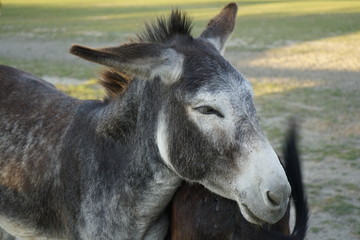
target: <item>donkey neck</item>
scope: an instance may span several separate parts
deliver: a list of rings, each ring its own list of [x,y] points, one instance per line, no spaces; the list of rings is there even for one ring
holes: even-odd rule
[[[170,201],[181,181],[179,177],[163,163],[155,140],[157,121],[161,105],[158,97],[162,95],[154,92],[160,86],[150,86],[140,81],[132,84],[124,95],[102,107],[94,114],[91,121],[95,126],[94,137],[88,137],[95,139],[94,145],[102,147],[108,154],[100,156],[88,165],[87,181],[91,187],[85,187],[88,196],[94,196],[94,198],[82,203],[82,208],[85,212],[97,205],[97,211],[104,212],[109,220],[108,224],[100,223],[95,227],[94,220],[88,220],[84,219],[86,231],[113,231],[114,222],[118,223],[116,232],[131,239],[142,238],[149,227],[156,222]],[[100,208],[98,202],[102,203]]]
[[[137,120],[138,116],[138,111],[140,103],[139,95],[141,94],[141,82],[134,79],[134,81],[129,87],[125,93],[109,100],[106,106],[99,111],[96,115],[96,129],[99,134],[109,137],[117,141],[124,143],[128,142],[132,138],[135,131],[138,126]]]

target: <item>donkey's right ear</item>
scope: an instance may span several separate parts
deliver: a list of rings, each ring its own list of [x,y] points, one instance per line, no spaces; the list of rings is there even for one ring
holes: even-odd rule
[[[160,44],[150,43],[133,43],[127,44],[118,47],[102,48],[90,48],[77,45],[73,45],[70,50],[71,53],[84,59],[103,65],[117,69],[130,75],[136,77],[143,79],[151,79],[158,76],[166,83],[172,83],[179,79],[183,71],[183,62],[184,58],[183,55],[177,52],[173,49]]]
[[[224,7],[222,11],[209,22],[206,28],[200,36],[202,38],[206,40],[212,44],[222,55],[225,48],[225,44],[228,39],[233,31],[235,26],[236,17],[238,8],[236,3],[231,3]]]

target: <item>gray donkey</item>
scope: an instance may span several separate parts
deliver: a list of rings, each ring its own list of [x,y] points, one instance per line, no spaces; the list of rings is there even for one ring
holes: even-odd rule
[[[69,97],[44,81],[25,72],[4,66],[0,67],[0,227],[22,239],[163,239],[166,233],[168,222],[165,209],[182,180],[199,183],[213,192],[237,202],[243,215],[248,221],[258,224],[277,222],[285,213],[291,189],[284,171],[273,149],[259,126],[253,101],[253,93],[249,82],[221,56],[226,41],[234,28],[237,6],[231,2],[212,20],[198,38],[191,37],[191,22],[186,15],[177,10],[173,10],[169,19],[160,18],[156,23],[146,25],[144,32],[138,35],[137,39],[118,47],[95,49],[74,45],[69,52],[82,58],[107,66],[113,73],[130,77],[122,93],[108,98],[104,101],[83,101]],[[105,84],[110,93],[112,87]]]

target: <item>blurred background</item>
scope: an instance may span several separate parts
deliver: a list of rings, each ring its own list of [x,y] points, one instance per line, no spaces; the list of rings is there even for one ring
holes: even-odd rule
[[[247,1],[236,1],[239,6],[237,25],[224,56],[251,81],[255,92],[255,100],[262,125],[272,143],[279,153],[289,117],[294,116],[298,119],[300,126],[300,146],[303,162],[304,174],[311,210],[310,226],[307,239],[326,240],[349,240],[360,239],[360,1],[353,0],[323,1]],[[0,0],[0,64],[8,65],[22,69],[53,83],[62,90],[73,96],[84,99],[103,98],[103,91],[96,83],[97,73],[100,67],[95,64],[86,62],[68,53],[71,44],[81,44],[94,47],[101,47],[119,45],[126,42],[140,32],[145,21],[153,21],[157,17],[166,15],[175,7],[185,10],[194,20],[193,36],[197,36],[204,28],[209,20],[219,12],[229,1],[201,0],[101,0]]]

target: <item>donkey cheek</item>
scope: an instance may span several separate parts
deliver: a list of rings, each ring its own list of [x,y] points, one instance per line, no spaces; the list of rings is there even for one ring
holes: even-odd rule
[[[187,179],[191,181],[199,181],[207,176],[208,168],[202,161],[199,161],[199,157],[197,153],[194,151],[188,151],[187,154],[176,155],[172,155],[173,163],[174,167],[178,173],[180,175],[186,179]]]

